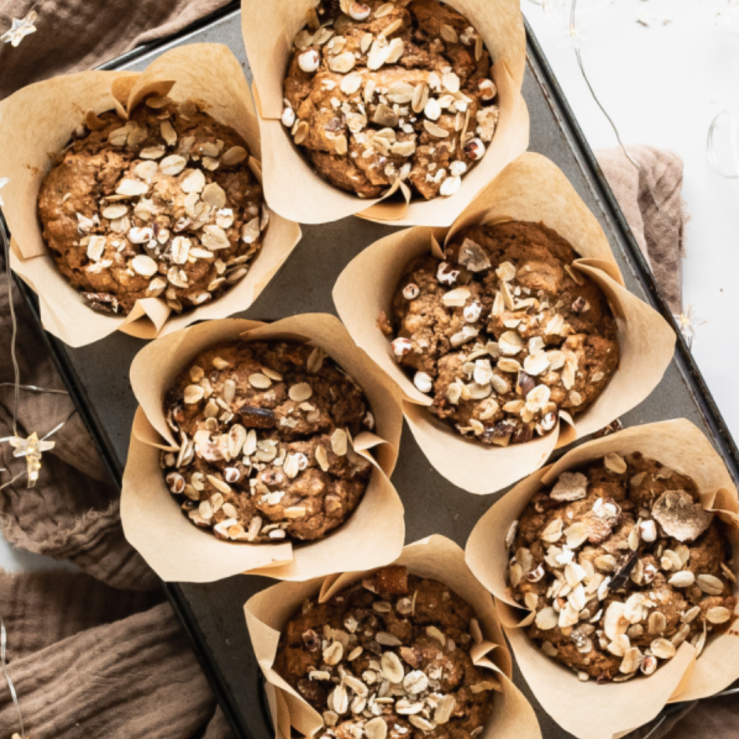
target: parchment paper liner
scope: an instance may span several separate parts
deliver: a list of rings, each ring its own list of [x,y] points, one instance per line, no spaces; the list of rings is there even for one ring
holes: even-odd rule
[[[353,342],[337,318],[326,314],[303,314],[268,324],[238,319],[227,319],[199,324],[153,342],[138,353],[131,366],[131,385],[140,404],[135,419],[123,482],[121,514],[125,536],[164,581],[210,582],[239,573],[265,574],[278,579],[301,580],[331,573],[347,567],[354,569],[382,566],[397,557],[403,546],[405,529],[402,504],[389,479],[397,459],[402,423],[399,394],[396,388]],[[256,544],[224,542],[188,522],[165,485],[158,459],[160,448],[177,448],[161,409],[163,396],[176,377],[201,350],[223,341],[237,341],[241,335],[248,341],[272,339],[305,340],[324,349],[364,390],[376,420],[375,433],[361,432],[354,441],[355,449],[375,464],[368,487],[357,509],[337,530],[319,541],[302,543]]]
[[[333,294],[338,313],[357,343],[400,387],[404,397],[404,413],[419,445],[438,472],[459,487],[476,494],[492,493],[509,485],[541,466],[555,449],[602,428],[645,399],[661,379],[671,359],[675,341],[674,331],[655,310],[628,292],[602,228],[561,171],[552,162],[538,154],[526,153],[510,164],[460,216],[449,230],[418,227],[395,233],[376,242],[353,259],[338,278]],[[405,266],[414,258],[430,251],[439,258],[444,257],[440,244],[447,244],[460,229],[477,222],[496,222],[511,220],[542,222],[568,241],[581,257],[573,265],[593,279],[606,294],[616,319],[621,355],[620,366],[599,398],[574,421],[563,411],[562,422],[549,434],[524,444],[493,448],[463,437],[427,410],[432,398],[418,391],[391,354],[389,342],[376,325],[377,317],[383,309],[390,316],[391,301]]]
[[[148,339],[174,331],[199,320],[224,317],[248,307],[262,291],[300,239],[300,226],[272,213],[262,247],[245,278],[228,290],[221,298],[169,319],[170,310],[162,299],[154,298],[139,300],[128,316],[112,316],[94,312],[59,272],[44,241],[37,211],[37,196],[41,183],[58,152],[66,145],[74,128],[82,122],[89,110],[98,114],[115,108],[123,112],[132,109],[149,93],[169,94],[175,101],[194,99],[205,104],[207,112],[219,122],[235,129],[247,142],[251,156],[249,164],[256,176],[261,179],[259,127],[249,89],[240,65],[228,48],[219,44],[192,44],[166,52],[141,73],[93,71],[61,76],[25,87],[0,103],[0,173],[11,180],[3,191],[4,211],[13,239],[10,265],[39,296],[43,327],[72,347],[90,344],[117,330]]]
[[[454,219],[505,165],[527,149],[529,141],[529,115],[521,92],[526,60],[526,38],[518,0],[445,0],[447,4],[462,13],[481,34],[493,60],[492,77],[498,89],[499,123],[486,155],[462,180],[462,187],[450,198],[438,197],[429,202],[420,198],[407,203],[410,196],[406,185],[401,185],[405,200],[385,200],[396,188],[379,199],[363,199],[332,186],[315,173],[292,142],[289,130],[279,121],[283,110],[283,85],[293,38],[305,23],[308,9],[318,4],[316,0],[242,0],[242,29],[253,78],[253,90],[259,113],[259,123],[264,146],[265,192],[271,207],[286,218],[303,223],[326,223],[355,214],[374,221],[392,221],[394,225],[449,226]]]
[[[634,427],[584,444],[569,452],[554,464],[537,471],[496,502],[474,527],[466,546],[466,560],[471,569],[494,596],[502,623],[521,672],[544,709],[565,729],[581,739],[605,739],[628,732],[651,721],[668,702],[696,700],[707,697],[725,688],[739,677],[739,633],[733,623],[732,630],[709,640],[699,659],[695,660],[695,649],[686,642],[678,648],[677,656],[659,668],[652,676],[636,678],[626,682],[597,685],[594,681],[580,682],[572,671],[547,657],[525,634],[522,621],[529,612],[506,595],[506,573],[508,558],[504,540],[510,524],[520,516],[526,504],[543,485],[552,484],[562,472],[600,458],[610,451],[626,454],[638,451],[693,479],[700,492],[704,508],[714,511],[725,522],[734,553],[733,570],[739,575],[739,508],[736,487],[721,458],[698,428],[684,418]]]
[[[472,606],[481,625],[485,641],[474,647],[471,654],[474,663],[492,672],[485,678],[497,683],[491,716],[479,739],[540,739],[541,733],[532,707],[511,680],[511,657],[505,645],[499,620],[489,595],[475,578],[465,563],[463,551],[452,541],[440,535],[434,535],[405,547],[395,563],[407,566],[412,574],[444,582]],[[281,631],[305,599],[319,593],[322,602],[369,572],[365,571],[335,575],[325,579],[316,578],[304,583],[281,583],[254,595],[245,605],[246,620],[256,657],[265,676],[276,739],[291,739],[291,726],[304,736],[311,736],[323,726],[321,715],[314,709],[281,677],[272,669],[278,646]]]

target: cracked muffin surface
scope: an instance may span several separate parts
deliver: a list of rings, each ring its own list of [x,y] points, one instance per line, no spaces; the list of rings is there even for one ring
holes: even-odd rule
[[[503,446],[525,442],[554,430],[561,410],[576,418],[597,399],[618,367],[620,357],[615,320],[605,297],[596,282],[572,266],[577,255],[568,242],[543,224],[513,221],[468,227],[457,234],[447,248],[444,261],[430,255],[415,258],[404,270],[392,301],[390,318],[382,312],[377,325],[392,340],[390,352],[419,390],[434,399],[430,411],[464,435],[487,444]]]
[[[162,451],[161,462],[167,485],[191,522],[228,541],[273,542],[288,539],[310,541],[322,538],[342,524],[360,503],[371,474],[371,462],[353,450],[352,441],[362,430],[371,430],[375,422],[363,392],[319,347],[284,341],[223,343],[200,353],[174,383],[164,399],[165,416],[181,447],[178,453]]]
[[[457,11],[434,0],[371,0],[365,4],[348,0],[323,0],[309,14],[308,25],[295,37],[284,84],[285,107],[281,120],[316,172],[334,186],[365,198],[378,198],[399,179],[409,186],[413,196],[425,199],[453,195],[461,185],[462,177],[485,155],[498,123],[497,89],[491,78],[491,59],[477,30]]]
[[[553,486],[541,489],[528,503],[519,520],[512,525],[506,543],[510,550],[508,577],[511,595],[519,603],[536,614],[526,631],[545,653],[574,670],[582,680],[619,681],[650,674],[675,655],[681,643],[688,640],[700,653],[708,638],[729,628],[736,605],[732,554],[720,520],[702,508],[694,480],[636,452],[623,456],[613,453],[574,471],[563,472]]]
[[[249,152],[246,143],[234,130],[218,123],[193,101],[177,104],[168,98],[148,97],[124,122],[114,111],[86,117],[41,184],[37,203],[44,237],[59,270],[93,310],[125,317],[139,299],[159,297],[177,314],[216,299],[244,277],[261,247],[268,221],[261,186],[249,167]]]
[[[383,568],[320,604],[315,597],[308,599],[284,628],[273,668],[324,718],[324,728],[317,736],[341,739],[411,739],[466,739],[480,735],[491,710],[491,691],[495,684],[471,661],[470,650],[483,636],[472,608],[444,583],[410,574],[404,566],[395,565]]]

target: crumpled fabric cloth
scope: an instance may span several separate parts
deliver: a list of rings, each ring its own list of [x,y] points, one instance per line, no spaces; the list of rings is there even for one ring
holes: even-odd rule
[[[640,167],[636,168],[620,147],[596,151],[596,158],[645,257],[665,298],[674,314],[682,313],[682,275],[681,262],[683,254],[684,227],[687,219],[681,194],[683,178],[683,164],[678,154],[665,150],[642,145],[627,147],[629,154]]]
[[[36,32],[24,38],[16,49],[5,44],[0,51],[0,99],[28,84],[60,74],[92,68],[110,60],[139,45],[172,35],[196,21],[229,4],[230,0],[109,0],[98,2],[80,0],[0,0],[0,35],[10,28],[12,18],[23,18],[33,8],[37,13]]]
[[[155,737],[159,739],[228,739],[231,734],[169,604],[160,602],[162,594],[116,590],[80,573],[52,573],[0,574],[0,594],[9,636],[8,668],[21,704],[26,733],[34,739],[66,739]],[[20,729],[7,684],[0,680],[0,728],[3,738]]]

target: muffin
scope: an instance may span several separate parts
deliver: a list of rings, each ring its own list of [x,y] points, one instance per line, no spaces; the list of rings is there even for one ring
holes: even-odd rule
[[[378,198],[399,179],[408,185],[413,196],[429,200],[439,196],[452,196],[460,187],[463,176],[485,155],[498,123],[497,88],[491,77],[491,60],[479,32],[456,10],[435,0],[371,0],[365,4],[348,0],[322,0],[310,13],[308,23],[295,37],[284,84],[285,106],[281,120],[314,170],[332,185],[363,198]]]
[[[124,121],[113,111],[87,116],[85,124],[78,127],[44,179],[38,195],[38,210],[45,240],[60,272],[94,310],[125,316],[139,299],[160,297],[177,314],[217,298],[244,277],[260,249],[268,218],[261,187],[248,165],[249,151],[243,139],[232,128],[219,124],[192,100],[178,104],[165,97],[151,96]]]
[[[719,520],[703,509],[694,480],[636,452],[623,457],[614,452],[579,469],[561,473],[555,484],[536,493],[509,531],[506,543],[511,553],[507,576],[512,597],[535,614],[526,631],[544,653],[574,670],[581,680],[594,679],[600,683],[627,680],[640,674],[649,675],[674,656],[679,645],[688,640],[700,653],[709,638],[728,629],[736,604],[730,548]]]
[[[167,485],[191,523],[213,532],[220,539],[245,542],[310,541],[322,538],[342,524],[355,510],[365,492],[372,469],[370,462],[352,449],[352,439],[363,430],[373,429],[374,419],[362,390],[319,348],[295,342],[257,341],[219,344],[198,354],[167,392],[164,402],[165,417],[180,444],[179,453],[163,452],[160,459]]]
[[[315,597],[305,601],[302,608],[284,627],[273,668],[324,718],[325,730],[315,736],[343,739],[386,739],[445,737],[464,739],[480,734],[490,713],[493,684],[472,661],[471,648],[483,638],[472,608],[444,583],[411,575],[405,566],[388,566],[321,603]]]
[[[392,339],[391,353],[419,390],[432,398],[430,411],[462,434],[489,445],[505,446],[528,441],[551,431],[557,425],[560,410],[574,417],[586,410],[601,394],[620,363],[616,324],[606,299],[595,282],[571,266],[578,256],[567,241],[541,223],[511,221],[503,223],[478,225],[460,231],[447,247],[444,262],[429,254],[415,259],[405,268],[392,301],[390,318],[383,311],[377,324]]]

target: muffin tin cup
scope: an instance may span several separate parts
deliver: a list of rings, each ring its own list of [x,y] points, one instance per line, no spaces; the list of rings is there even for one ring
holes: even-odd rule
[[[734,627],[720,635],[709,639],[698,660],[694,648],[685,641],[674,656],[649,677],[640,676],[627,682],[598,685],[593,681],[581,682],[574,672],[546,656],[524,632],[534,615],[511,598],[506,579],[509,554],[505,545],[505,537],[510,527],[520,516],[528,502],[541,487],[553,484],[561,473],[599,459],[611,451],[623,455],[638,452],[692,478],[698,487],[703,508],[714,512],[723,521],[735,556],[731,565],[739,578],[739,511],[737,490],[723,461],[703,434],[687,420],[679,419],[631,428],[584,444],[569,452],[554,464],[536,472],[516,486],[483,516],[472,531],[466,546],[466,560],[471,570],[494,596],[503,627],[522,674],[544,709],[565,729],[580,739],[610,739],[647,723],[656,717],[667,703],[705,698],[724,689],[739,677],[739,639]],[[739,587],[734,585],[734,594],[739,595]]]
[[[272,208],[286,218],[303,223],[327,223],[352,215],[395,225],[449,226],[459,214],[504,166],[527,149],[529,141],[529,114],[521,93],[526,61],[526,37],[518,0],[447,0],[447,4],[465,16],[482,36],[493,61],[491,76],[498,89],[499,123],[485,156],[462,180],[461,188],[450,198],[438,197],[430,201],[410,198],[410,192],[404,183],[393,187],[380,199],[364,199],[334,187],[316,173],[292,141],[289,130],[280,121],[284,106],[283,86],[293,39],[306,22],[308,11],[317,4],[317,0],[242,0],[242,31],[253,76],[253,90],[259,114],[259,124],[264,145],[265,193]],[[391,198],[400,189],[402,195]]]
[[[118,330],[147,340],[180,329],[198,320],[226,317],[251,305],[289,255],[301,237],[300,227],[272,211],[262,247],[246,277],[217,299],[182,314],[172,314],[164,301],[156,297],[139,300],[127,316],[106,315],[92,310],[58,270],[43,237],[37,210],[37,197],[42,182],[58,152],[67,144],[73,131],[90,111],[96,114],[115,109],[124,117],[149,94],[167,94],[177,102],[195,98],[217,122],[235,129],[245,139],[251,154],[249,165],[256,177],[261,180],[259,128],[249,88],[239,63],[227,47],[219,44],[195,44],[167,51],[143,72],[90,71],[54,78],[25,87],[0,103],[0,138],[4,142],[0,155],[0,173],[11,180],[3,191],[5,216],[12,235],[11,267],[38,294],[43,327],[72,347],[88,345]]]
[[[411,574],[444,582],[472,607],[481,626],[484,641],[473,648],[471,654],[474,663],[488,672],[485,677],[496,684],[491,715],[479,738],[486,739],[541,739],[541,733],[532,707],[511,680],[511,656],[505,644],[498,616],[489,595],[466,565],[462,548],[438,534],[404,547],[394,564],[405,565]],[[281,632],[289,620],[300,608],[305,599],[318,595],[322,603],[339,591],[367,575],[370,571],[346,573],[299,583],[281,583],[259,593],[251,598],[244,607],[247,624],[255,654],[266,679],[268,701],[277,737],[291,737],[294,730],[307,737],[315,735],[323,726],[322,716],[273,669]]]
[[[675,332],[655,310],[628,292],[603,230],[563,174],[553,163],[539,154],[526,153],[507,166],[448,230],[419,227],[397,232],[371,245],[353,260],[339,276],[332,295],[339,314],[354,339],[402,390],[404,414],[415,438],[434,468],[451,482],[470,493],[489,494],[502,489],[540,468],[555,449],[604,427],[643,401],[660,381],[672,357],[675,343]],[[569,242],[579,257],[572,266],[592,278],[604,291],[614,315],[621,355],[619,367],[597,400],[576,419],[561,411],[559,425],[549,434],[526,443],[503,447],[489,446],[464,437],[428,411],[433,399],[419,391],[393,358],[389,341],[376,324],[382,310],[390,316],[392,299],[405,266],[415,258],[429,252],[442,260],[445,246],[461,228],[478,223],[492,223],[513,220],[543,223]]]
[[[360,570],[384,565],[397,557],[403,547],[405,528],[402,502],[389,479],[397,459],[402,423],[399,392],[357,346],[334,316],[322,314],[304,314],[267,324],[240,319],[227,319],[198,324],[151,343],[137,355],[131,367],[131,384],[139,404],[133,426],[129,452],[122,485],[121,516],[125,537],[164,581],[210,582],[241,573],[260,574],[283,580],[301,580],[327,575],[343,569]],[[163,399],[176,378],[200,352],[219,342],[277,340],[305,341],[321,348],[347,372],[365,393],[375,418],[374,433],[362,432],[353,440],[354,448],[374,464],[367,489],[357,508],[339,528],[316,542],[263,544],[222,541],[188,521],[168,489],[159,462],[160,450],[179,449],[164,416]]]

